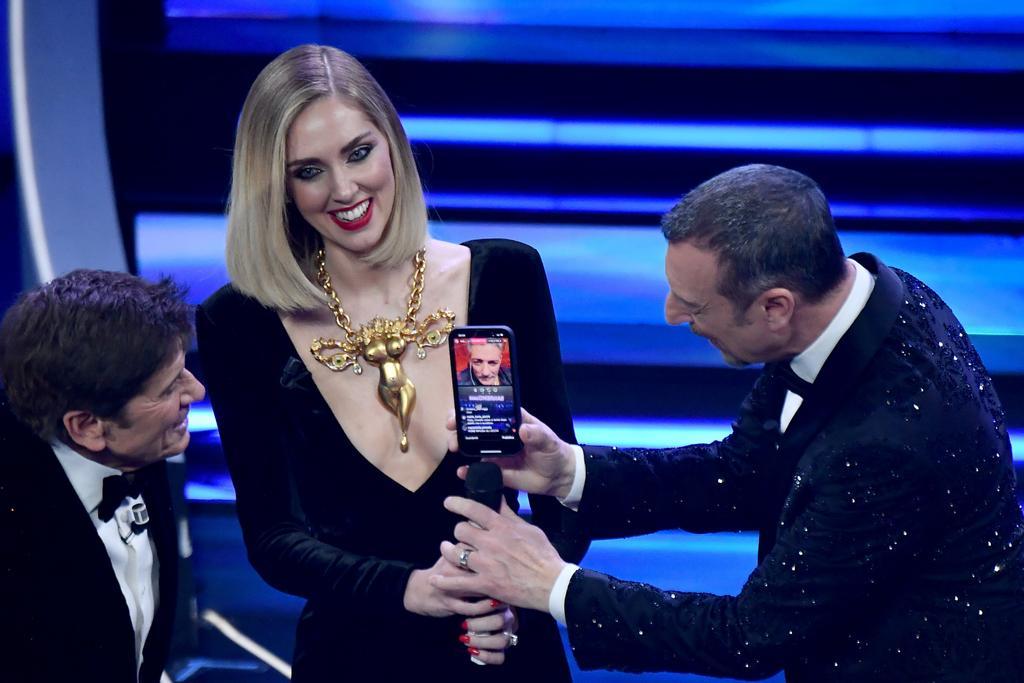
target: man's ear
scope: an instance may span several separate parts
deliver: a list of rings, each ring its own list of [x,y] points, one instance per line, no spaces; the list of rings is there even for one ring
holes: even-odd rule
[[[782,329],[790,324],[795,310],[795,298],[792,291],[781,287],[775,287],[762,293],[755,302],[758,310],[762,312],[770,330],[777,331]]]
[[[65,413],[63,417],[63,424],[73,442],[79,446],[93,452],[100,452],[106,449],[104,422],[89,411],[79,410],[72,410]]]

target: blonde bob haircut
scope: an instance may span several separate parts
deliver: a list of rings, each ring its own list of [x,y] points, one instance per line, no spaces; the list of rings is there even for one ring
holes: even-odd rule
[[[231,192],[228,207],[226,258],[228,271],[235,288],[270,308],[290,312],[313,309],[327,302],[315,279],[315,256],[322,243],[319,236],[286,199],[286,138],[293,121],[311,102],[324,97],[338,97],[361,111],[387,139],[395,183],[395,196],[391,215],[379,244],[362,256],[364,262],[390,268],[410,259],[426,240],[426,209],[421,185],[407,136],[391,101],[363,65],[347,53],[329,46],[301,45],[281,54],[262,70],[247,95],[238,124],[234,151]]]

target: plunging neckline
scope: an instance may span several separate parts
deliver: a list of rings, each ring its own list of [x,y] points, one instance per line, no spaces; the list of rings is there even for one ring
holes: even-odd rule
[[[416,488],[409,488],[388,474],[354,445],[344,427],[319,388],[309,369],[299,356],[299,351],[296,347],[279,314],[275,314],[279,339],[285,358],[281,371],[281,384],[284,389],[300,390],[314,402],[314,412],[323,411],[318,417],[319,422],[329,420],[340,434],[343,440],[340,445],[345,446],[365,465],[403,493],[412,496],[420,495],[437,477],[444,464],[456,454],[447,451],[434,464],[429,473]],[[473,248],[467,246],[469,253],[469,267],[466,297],[466,324],[473,324],[474,316],[472,311],[474,300],[473,288],[476,261]],[[329,428],[327,424],[318,424],[318,427]],[[432,352],[447,352],[442,348]]]

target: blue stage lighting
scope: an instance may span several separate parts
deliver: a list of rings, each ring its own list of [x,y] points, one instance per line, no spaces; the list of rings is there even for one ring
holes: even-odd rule
[[[779,124],[745,123],[586,121],[543,119],[433,117],[406,116],[401,119],[411,140],[439,144],[514,145],[583,148],[619,148],[686,149],[877,155],[922,155],[1024,157],[1024,131],[1013,129],[980,129],[906,126]]]
[[[388,22],[413,22],[431,24],[580,27],[766,31],[846,31],[892,33],[1011,33],[1024,31],[1024,11],[1016,0],[988,0],[982,3],[965,0],[901,0],[897,2],[850,2],[846,0],[798,0],[787,2],[704,2],[700,0],[564,0],[554,3],[547,0],[434,0],[390,0],[381,3],[362,0],[165,0],[165,12],[171,17],[314,18],[341,21]]]
[[[582,443],[596,443],[626,447],[662,448],[695,443],[706,443],[722,439],[731,432],[730,422],[725,420],[650,420],[579,417],[573,421],[577,437]],[[189,417],[189,432],[203,432],[217,429],[215,419],[208,402],[192,405]],[[1010,435],[1015,462],[1024,462],[1024,431],[1013,430]]]
[[[531,195],[519,194],[430,192],[426,202],[435,209],[469,209],[569,213],[596,213],[661,215],[669,210],[679,198],[673,197],[575,196],[569,195]],[[965,221],[1001,221],[1024,222],[1024,205],[1017,207],[877,203],[831,202],[832,214],[838,218],[862,218]]]
[[[712,347],[685,331],[665,326],[662,306],[666,289],[663,272],[664,241],[649,215],[633,222],[650,223],[649,227],[447,221],[430,223],[433,236],[453,242],[502,237],[519,240],[534,246],[543,255],[558,319],[563,355],[569,363],[643,363],[634,350],[635,329],[619,334],[622,324],[642,325],[651,357],[674,365],[719,366],[720,360]],[[948,301],[974,339],[990,372],[1024,372],[1020,341],[1024,336],[1024,293],[1019,284],[1024,261],[1024,238],[1008,234],[951,234],[842,232],[841,236],[846,252],[869,251],[927,281]],[[225,218],[221,215],[140,214],[136,221],[137,260],[141,276],[155,278],[168,273],[189,287],[189,301],[197,304],[228,280],[224,259]],[[836,204],[836,215],[898,214],[904,217],[930,213],[969,220],[971,214],[993,220],[1021,218],[1021,209],[850,204]],[[571,198],[489,195],[433,195],[432,202],[498,208],[510,205],[542,210],[548,205],[593,203],[614,205],[618,198]],[[621,208],[643,208],[658,211],[668,199],[641,199],[642,207],[629,205],[626,197]],[[592,263],[602,263],[603,278],[593,278]],[[594,346],[591,336],[599,330],[605,343]]]

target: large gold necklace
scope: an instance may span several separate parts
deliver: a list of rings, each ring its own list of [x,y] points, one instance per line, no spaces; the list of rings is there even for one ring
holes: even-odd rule
[[[327,296],[329,309],[333,312],[336,324],[346,333],[343,340],[319,337],[312,342],[310,349],[315,359],[333,371],[340,372],[352,367],[355,374],[362,374],[361,358],[379,369],[378,394],[385,407],[399,419],[401,431],[400,449],[403,453],[408,451],[408,429],[416,398],[415,387],[402,368],[401,359],[410,341],[417,346],[417,357],[424,360],[428,348],[435,348],[443,344],[452,330],[455,314],[447,308],[438,309],[417,323],[416,316],[420,308],[426,267],[425,249],[418,250],[414,258],[414,271],[405,318],[385,318],[378,315],[355,331],[332,286],[326,267],[325,251],[321,248],[317,255],[317,281]],[[336,348],[338,352],[326,356],[320,352]]]

